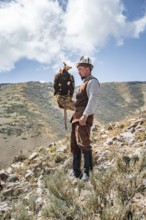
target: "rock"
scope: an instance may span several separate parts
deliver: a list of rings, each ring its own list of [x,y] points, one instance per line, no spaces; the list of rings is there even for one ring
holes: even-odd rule
[[[143,182],[144,187],[146,188],[146,179],[144,179]]]
[[[40,211],[43,205],[44,201],[42,197],[38,197],[36,201],[36,210],[39,211]]]
[[[107,161],[103,160],[101,165],[100,163],[97,167],[99,171],[103,171],[113,166],[114,165],[114,161],[116,160],[112,159],[112,161]]]
[[[133,134],[130,132],[125,132],[119,135],[123,138],[124,138],[124,140],[130,143],[133,143],[135,138],[134,139],[134,134]]]
[[[25,179],[28,180],[35,174],[30,170],[27,170],[25,175]]]
[[[114,124],[109,124],[107,127],[108,132],[109,131],[114,129]]]
[[[11,164],[11,168],[17,169],[16,170],[24,167],[24,163],[22,162],[18,162],[14,164]]]
[[[143,143],[141,142],[137,142],[133,144],[132,147],[134,148],[138,148],[143,146]]]
[[[16,174],[9,174],[7,181],[10,182],[14,182],[19,181],[19,179]]]
[[[72,157],[70,157],[70,158],[66,160],[62,166],[64,168],[72,169],[70,168],[72,168]]]
[[[14,172],[13,171],[12,167],[8,167],[6,171],[9,175],[10,174]]]
[[[65,146],[61,146],[57,148],[57,152],[64,152],[65,149],[66,151],[67,147],[68,146],[63,145]]]
[[[134,128],[138,125],[134,124],[132,125],[130,125],[127,129],[127,130],[136,129]]]
[[[125,142],[124,138],[120,135],[117,135],[117,141],[120,142]]]
[[[43,176],[41,175],[38,179],[37,184],[39,188],[42,188],[42,184],[43,186],[42,182]]]
[[[9,206],[6,202],[0,202],[0,213],[1,213],[8,212],[6,211],[13,209],[10,207]]]
[[[3,188],[3,187],[1,183],[0,184],[0,192]]]
[[[134,128],[132,128],[128,130],[132,133],[133,133],[137,130]]]
[[[97,162],[97,166],[98,165],[104,162],[106,159],[105,157],[101,157],[97,160],[96,164]]]
[[[135,151],[135,154],[139,156],[141,156],[146,155],[146,149],[142,147],[141,148],[137,148]]]
[[[92,132],[95,132],[99,130],[100,126],[98,125],[93,125],[92,128]]]
[[[2,181],[6,181],[8,177],[8,175],[5,171],[4,169],[0,171],[0,178]]]
[[[114,141],[118,140],[117,139],[117,137],[115,136],[111,139]]]
[[[142,132],[146,130],[145,126],[138,125],[136,128],[136,132]]]
[[[49,147],[53,147],[56,146],[56,143],[54,142],[50,144]]]
[[[100,136],[105,139],[106,138],[109,136],[107,134],[104,134]]]
[[[13,195],[13,189],[11,188],[9,189],[7,189],[3,191],[3,195],[4,197],[8,197]]]
[[[29,160],[33,160],[37,157],[39,156],[37,152],[33,152],[29,158]]]
[[[102,134],[107,132],[105,128],[104,128],[100,130],[101,135]]]
[[[113,143],[113,142],[112,138],[109,138],[106,140],[107,141],[102,144],[105,146],[114,144]]]

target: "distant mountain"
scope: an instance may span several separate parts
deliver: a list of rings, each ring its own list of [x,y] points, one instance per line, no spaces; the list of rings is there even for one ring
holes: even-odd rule
[[[27,82],[28,83],[10,84],[0,84],[0,141],[0,149],[1,153],[0,160],[0,164],[4,164],[12,160],[15,154],[21,152],[19,151],[27,152],[35,147],[46,146],[65,137],[70,131],[70,124],[69,122],[72,112],[68,110],[68,130],[64,130],[64,111],[58,107],[53,95],[53,83]],[[95,119],[95,123],[103,124],[118,121],[132,114],[137,110],[140,111],[146,109],[146,82],[125,82],[123,83],[102,83],[101,86],[98,104]]]
[[[99,121],[103,123],[107,123],[121,120],[127,116],[131,115],[132,114],[137,110],[145,110],[146,108],[146,82],[126,82],[118,83],[114,82],[112,83],[105,83],[101,84],[101,90],[100,92],[98,105],[96,113],[96,119]]]

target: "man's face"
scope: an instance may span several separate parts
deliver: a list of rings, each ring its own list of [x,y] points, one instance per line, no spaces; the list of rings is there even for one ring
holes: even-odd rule
[[[84,79],[90,75],[91,74],[90,69],[89,67],[81,66],[80,66],[76,69],[78,69],[78,72],[81,78]]]

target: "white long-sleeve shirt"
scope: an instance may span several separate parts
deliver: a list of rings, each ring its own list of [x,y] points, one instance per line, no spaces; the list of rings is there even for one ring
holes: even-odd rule
[[[98,80],[93,78],[93,79],[90,80],[87,85],[86,90],[88,98],[88,103],[83,113],[83,115],[88,116],[94,114],[96,109],[98,98],[100,88],[100,84],[99,84]],[[87,81],[87,78],[86,79]]]

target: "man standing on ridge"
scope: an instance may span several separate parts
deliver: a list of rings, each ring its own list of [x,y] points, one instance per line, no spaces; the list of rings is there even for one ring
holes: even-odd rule
[[[80,87],[78,93],[77,91],[75,106],[75,111],[73,115],[71,120],[72,124],[71,137],[71,151],[73,154],[73,177],[79,178],[83,180],[88,180],[89,176],[89,172],[93,170],[92,157],[92,149],[90,143],[90,135],[91,127],[93,124],[93,118],[97,104],[97,100],[100,86],[98,80],[90,74],[93,68],[93,66],[90,58],[88,57],[83,56],[76,65],[79,74],[83,82]],[[84,162],[84,171],[82,175],[81,166],[81,158],[83,152]]]

